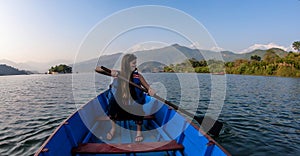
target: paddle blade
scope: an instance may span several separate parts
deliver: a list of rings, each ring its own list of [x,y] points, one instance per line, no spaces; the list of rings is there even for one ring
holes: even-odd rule
[[[111,70],[103,66],[101,66],[101,70],[102,68],[105,72],[110,73],[111,73]]]
[[[205,123],[202,124],[202,123],[204,119],[204,117],[195,116],[194,119],[195,120],[200,124],[202,128],[206,131],[208,130],[208,133],[214,136],[219,136],[219,134],[223,127],[223,123],[219,121],[218,121],[206,116],[205,119]],[[213,125],[211,128],[212,123]]]

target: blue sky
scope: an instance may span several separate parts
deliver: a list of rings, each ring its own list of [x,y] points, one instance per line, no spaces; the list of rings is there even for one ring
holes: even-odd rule
[[[82,45],[93,30],[97,28],[101,23],[122,10],[145,5],[153,5],[164,6],[175,9],[190,16],[203,25],[221,50],[230,50],[234,52],[245,52],[256,48],[279,47],[290,50],[290,45],[295,41],[300,40],[300,23],[299,18],[300,0],[243,0],[239,1],[233,0],[193,0],[189,1],[179,0],[168,1],[156,0],[143,1],[139,0],[47,0],[0,0],[0,59],[6,59],[17,62],[24,62],[28,61],[43,62],[51,61],[61,59],[73,61]],[[160,29],[149,29],[145,28],[135,31],[121,41],[111,45],[108,49],[108,53],[113,53],[130,49],[138,50],[140,44],[149,45],[148,42],[155,42],[152,47],[178,43],[187,46],[191,46],[175,36],[171,31],[163,31]],[[83,60],[98,57],[100,52],[92,48],[90,53],[80,59]],[[115,24],[121,27],[124,24],[130,22],[130,17],[125,17]],[[183,21],[175,16],[173,20],[179,23]],[[130,42],[128,38],[138,38],[144,38]],[[161,16],[171,16],[163,14],[167,12],[160,12]],[[160,34],[162,35],[158,38],[155,34]],[[190,29],[191,33],[196,30]],[[107,31],[112,30],[107,27]],[[102,41],[94,41],[98,43]]]

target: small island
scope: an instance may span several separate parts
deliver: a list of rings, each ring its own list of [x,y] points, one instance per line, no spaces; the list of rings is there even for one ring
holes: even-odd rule
[[[64,64],[60,64],[60,65],[53,66],[48,70],[48,74],[59,74],[72,73],[72,67],[68,66]]]

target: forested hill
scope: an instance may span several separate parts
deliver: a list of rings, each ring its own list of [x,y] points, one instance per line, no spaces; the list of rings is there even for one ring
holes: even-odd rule
[[[267,50],[263,57],[258,56],[259,53],[252,53],[256,55],[250,56],[250,59],[237,59],[231,62],[224,62],[220,60],[197,60],[194,58],[185,60],[184,62],[177,64],[173,64],[164,67],[164,72],[187,72],[206,73],[225,74],[223,73],[232,74],[255,75],[273,76],[296,77],[300,77],[300,53],[295,52],[291,52],[287,53],[281,57],[278,49],[271,48]]]
[[[13,67],[5,65],[6,64],[0,64],[0,76],[7,75],[25,75],[32,74],[31,72],[22,70],[19,70]]]

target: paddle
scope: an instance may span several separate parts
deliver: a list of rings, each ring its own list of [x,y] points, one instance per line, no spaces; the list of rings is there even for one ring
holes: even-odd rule
[[[205,125],[201,125],[204,118],[204,117],[193,116],[195,115],[183,109],[172,103],[171,102],[164,99],[156,94],[154,94],[153,97],[159,100],[173,108],[173,109],[178,111],[194,119],[195,120],[206,130],[205,127],[206,129]],[[208,126],[214,123],[213,125],[208,132],[213,135],[216,136],[218,136],[224,124],[219,121],[216,121],[209,117],[206,117],[206,123],[208,123]],[[144,92],[147,93],[148,93],[147,89],[143,88],[140,86],[119,75],[117,77],[140,89]],[[111,70],[103,66],[101,66],[101,68],[103,71],[103,72],[96,70],[94,70],[98,73],[103,74],[108,76],[112,76],[111,74]]]

